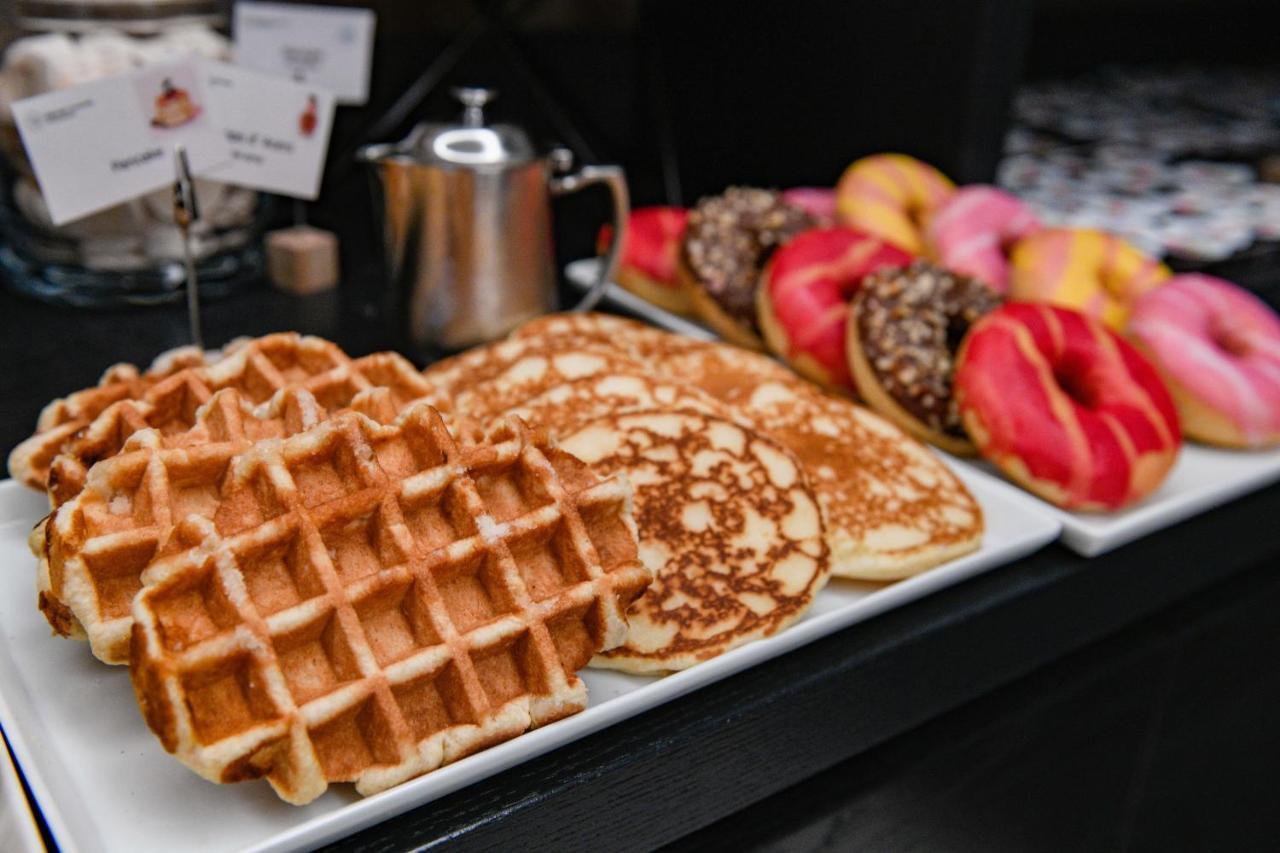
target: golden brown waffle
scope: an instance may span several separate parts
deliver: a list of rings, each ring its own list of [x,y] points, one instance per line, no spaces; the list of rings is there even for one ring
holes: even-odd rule
[[[249,404],[263,404],[285,387],[302,387],[312,392],[321,405],[333,411],[346,407],[355,394],[372,387],[387,386],[401,405],[423,398],[447,409],[447,399],[400,357],[388,352],[353,360],[334,344],[319,338],[280,333],[256,339],[241,339],[226,346],[223,357],[210,363],[185,367],[160,377],[115,384],[123,395],[89,415],[80,393],[50,405],[64,414],[81,413],[53,429],[38,433],[15,448],[9,458],[10,475],[35,488],[49,487],[54,506],[72,497],[81,487],[86,466],[117,451],[129,434],[143,427],[155,427],[167,432],[183,432],[193,424],[195,410],[218,390],[235,387]],[[50,469],[56,471],[56,481],[50,483]],[[97,403],[102,396],[88,395]]]
[[[259,349],[256,353],[247,347],[215,367],[183,370],[149,387],[140,400],[125,400],[112,404],[66,442],[49,467],[47,485],[52,505],[56,508],[80,492],[90,466],[117,453],[131,434],[150,427],[162,433],[162,446],[191,446],[205,439],[201,430],[192,431],[198,411],[218,389],[236,389],[244,406],[259,402],[259,416],[268,404],[259,399],[268,388],[279,390],[294,388],[309,391],[323,411],[336,412],[349,408],[357,395],[379,387],[387,392],[378,399],[390,407],[390,415],[414,402],[424,400],[447,411],[450,402],[404,358],[388,351],[352,360],[320,339],[299,339],[300,350],[312,348],[311,341],[320,341],[326,354],[291,372],[282,372],[259,385],[263,372],[254,362],[267,356]],[[317,411],[315,422],[323,415]]]
[[[60,446],[111,404],[126,399],[138,399],[151,386],[176,372],[208,363],[204,354],[194,347],[183,347],[161,354],[146,371],[140,371],[134,365],[121,363],[107,369],[96,386],[78,391],[48,403],[38,417],[36,433],[13,450],[8,460],[9,475],[32,488],[44,489],[48,465]]]
[[[133,605],[132,677],[141,709],[167,749],[204,777],[220,783],[265,776],[284,800],[302,804],[322,794],[330,781],[354,781],[359,792],[371,794],[586,707],[586,687],[575,674],[594,653],[623,641],[625,608],[647,587],[651,576],[638,561],[629,489],[623,479],[600,480],[580,460],[547,447],[518,420],[502,421],[482,446],[460,449],[435,411],[424,405],[408,409],[395,425],[385,427],[357,414],[341,416],[284,442],[262,443],[232,462],[213,515],[196,514],[177,527],[171,552],[150,567]]]
[[[634,672],[662,672],[687,668],[751,640],[773,635],[803,616],[828,578],[830,567],[817,500],[794,457],[774,441],[731,421],[706,413],[653,411],[608,416],[588,423],[564,439],[562,447],[602,472],[625,472],[634,485],[641,560],[656,573],[652,587],[628,610],[629,630],[625,644],[597,655],[594,665]]]
[[[141,564],[129,568],[96,553],[106,544],[108,551],[113,540],[96,538],[107,533],[126,537],[140,533],[163,544],[173,526],[188,512],[212,512],[215,483],[207,483],[204,494],[192,478],[211,477],[225,468],[229,460],[259,441],[296,434],[323,421],[328,415],[308,390],[288,388],[275,395],[263,411],[251,413],[237,389],[218,391],[197,413],[194,424],[184,432],[167,434],[155,427],[137,431],[126,440],[121,453],[92,468],[90,493],[70,502],[39,526],[32,540],[39,563],[37,578],[38,605],[57,634],[92,641],[94,653],[109,664],[128,660],[129,600],[140,585]],[[400,410],[387,387],[377,387],[360,393],[350,400],[350,408],[383,423],[392,422]],[[131,494],[148,484],[144,499],[147,507],[140,517]],[[138,487],[131,492],[131,481],[138,480]],[[105,501],[107,515],[100,514]]]
[[[137,398],[146,387],[185,368],[200,366],[210,363],[210,359],[196,347],[184,346],[167,351],[158,356],[147,370],[141,372],[133,364],[119,363],[107,369],[96,386],[78,391],[49,403],[40,413],[37,424],[37,431],[45,431],[74,420],[90,419],[112,402],[127,398]],[[243,344],[245,339],[238,339],[228,344],[227,351]]]

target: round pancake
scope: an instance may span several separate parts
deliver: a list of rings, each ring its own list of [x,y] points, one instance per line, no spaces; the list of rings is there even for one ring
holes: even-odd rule
[[[593,658],[593,665],[641,673],[664,672],[688,668],[745,642],[774,634],[801,617],[827,579],[830,568],[818,503],[794,457],[777,443],[730,420],[704,413],[648,411],[604,417],[582,427],[561,441],[561,448],[591,465],[601,475],[624,471],[634,487],[634,511],[640,537],[640,559],[656,574],[652,587],[627,611],[630,626],[625,644]]]
[[[508,338],[503,340],[475,347],[433,363],[423,370],[423,375],[436,386],[451,394],[457,393],[500,374],[513,363],[528,354],[545,349],[545,342],[537,339],[517,340]]]
[[[618,372],[636,372],[642,370],[639,364],[615,350],[599,347],[586,347],[565,351],[531,346],[523,355],[507,364],[501,371],[458,392],[455,402],[456,411],[479,418],[499,415],[557,385],[589,377]]]
[[[925,446],[874,413],[847,400],[794,384],[769,381],[757,385],[738,405],[741,415],[795,454],[805,469],[823,511],[834,576],[877,581],[894,580],[913,575],[978,549],[985,529],[981,507],[954,473]]]
[[[555,386],[509,410],[509,414],[519,416],[531,425],[548,429],[552,435],[561,436],[590,421],[603,417],[642,410],[693,411],[723,415],[727,412],[718,402],[691,386],[655,379],[651,376],[634,373],[610,373],[580,379]]]
[[[661,363],[661,371],[691,384],[723,403],[734,417],[766,433],[793,452],[804,467],[823,509],[834,576],[867,580],[886,581],[910,576],[977,549],[981,543],[984,525],[980,506],[950,469],[925,446],[865,408],[823,392],[771,358],[727,345],[716,345],[679,354]]]
[[[527,322],[512,333],[511,340],[537,339],[567,349],[596,345],[612,347],[644,362],[669,356],[676,353],[708,346],[707,342],[662,330],[647,324],[613,315],[587,312],[552,314]]]
[[[773,358],[726,344],[715,343],[686,349],[654,363],[655,370],[670,379],[692,385],[712,397],[731,407],[739,405],[759,383],[769,381],[791,385],[798,389],[807,389],[813,386]]]

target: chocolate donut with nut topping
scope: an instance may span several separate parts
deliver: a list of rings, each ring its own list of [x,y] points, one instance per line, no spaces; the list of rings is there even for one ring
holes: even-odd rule
[[[919,260],[904,269],[883,269],[866,277],[851,306],[846,339],[850,367],[860,392],[870,407],[920,439],[957,454],[972,455],[975,449],[964,431],[953,395],[953,376],[956,353],[970,326],[1002,303],[1000,297],[983,282]]]
[[[815,226],[809,213],[783,202],[781,193],[758,188],[730,187],[722,195],[704,198],[690,211],[677,272],[699,317],[729,342],[759,350],[763,349],[755,314],[755,293],[761,270],[774,250],[797,234]]]

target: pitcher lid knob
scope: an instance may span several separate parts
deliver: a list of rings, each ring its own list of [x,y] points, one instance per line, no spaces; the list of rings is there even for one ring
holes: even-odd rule
[[[467,127],[480,127],[484,125],[483,108],[497,97],[497,90],[483,87],[453,87],[451,91],[452,96],[464,106],[462,124]]]

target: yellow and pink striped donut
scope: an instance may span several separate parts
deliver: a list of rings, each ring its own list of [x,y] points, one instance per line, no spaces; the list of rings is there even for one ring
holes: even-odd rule
[[[1133,303],[1141,296],[1157,287],[1171,276],[1170,269],[1122,238],[1099,230],[1079,228],[1054,228],[1033,234],[1017,242],[1011,253],[1010,297],[1017,300],[1049,303],[1079,310],[1102,321],[1117,331],[1124,331]]]
[[[884,153],[861,158],[846,168],[836,187],[836,213],[840,223],[885,240],[915,255],[923,254],[925,248],[923,232],[933,212],[951,196],[955,189],[952,181],[935,168],[910,156],[896,153]]]

